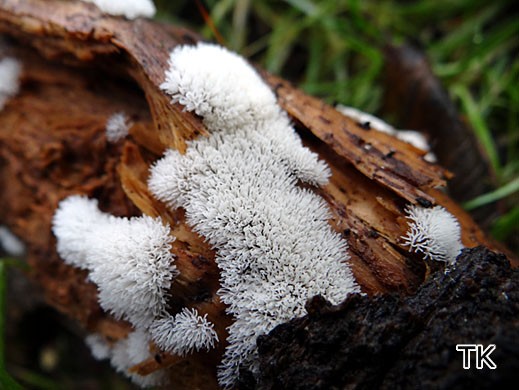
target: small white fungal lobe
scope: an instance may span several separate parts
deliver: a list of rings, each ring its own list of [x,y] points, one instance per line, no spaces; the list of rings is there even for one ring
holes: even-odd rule
[[[130,368],[153,357],[149,347],[150,339],[148,333],[141,329],[137,329],[129,334],[126,338],[118,341],[113,346],[109,347],[108,356],[112,365],[117,371],[122,373],[129,377],[135,384],[142,388],[146,388],[163,385],[167,384],[168,380],[167,372],[164,370],[159,370],[146,376],[142,376],[136,373],[128,372]]]
[[[4,225],[0,225],[0,246],[7,254],[11,256],[20,257],[24,255],[26,249],[24,243],[16,236]]]
[[[118,112],[109,117],[106,124],[106,137],[109,142],[114,143],[124,138],[128,135],[130,125],[129,120],[124,113]]]
[[[202,349],[208,350],[213,348],[218,341],[218,337],[213,324],[207,320],[207,314],[203,316],[199,315],[196,309],[191,309],[185,308],[177,315],[160,318],[150,325],[150,333],[154,342],[164,350],[178,355],[183,356]]]
[[[21,63],[17,59],[10,57],[6,57],[0,60],[0,110],[4,109],[4,106],[8,99],[16,95],[19,91],[20,83],[19,79],[22,69]]]
[[[286,113],[281,110],[273,93],[256,72],[243,58],[216,45],[200,43],[195,46],[181,46],[172,51],[163,89],[177,102],[202,117],[210,135],[189,142],[185,155],[171,149],[152,168],[148,185],[152,193],[174,209],[180,207],[185,208],[187,222],[217,250],[216,260],[221,272],[221,287],[218,293],[235,320],[229,329],[228,346],[218,373],[220,385],[232,388],[241,366],[255,370],[256,338],[291,318],[304,315],[306,300],[320,294],[336,305],[349,294],[360,291],[347,264],[347,243],[328,225],[330,214],[325,202],[311,191],[297,185],[298,181],[316,185],[326,185],[330,174],[329,167],[303,146]]]
[[[370,127],[378,131],[395,136],[395,137],[412,145],[417,148],[428,152],[424,157],[427,162],[436,162],[437,160],[435,155],[430,150],[429,144],[424,136],[420,132],[412,130],[399,130],[377,117],[359,110],[353,107],[345,106],[340,104],[335,107],[338,111],[360,123],[369,123]]]
[[[152,338],[158,348],[182,356],[199,350],[212,348],[219,339],[213,325],[205,316],[200,316],[196,310],[186,308],[174,316],[167,313],[167,301],[172,281],[178,274],[170,251],[173,238],[169,226],[165,226],[159,218],[155,219],[149,217],[119,218],[99,211],[97,201],[81,196],[70,196],[60,202],[54,215],[52,228],[57,240],[57,251],[66,263],[89,271],[89,279],[97,285],[99,302],[103,309],[113,314],[116,318],[128,320],[136,329],[128,338],[111,345],[107,344],[103,337],[96,334],[88,336],[86,341],[97,359],[110,358],[112,365],[143,388],[163,383],[166,378],[163,373],[141,376],[128,372],[129,368],[149,358],[148,344]]]
[[[461,241],[461,236],[460,225],[454,216],[441,206],[437,206],[430,208],[425,208],[417,206],[410,206],[407,210],[407,217],[410,221],[410,227],[406,236],[402,237],[405,243],[409,246],[411,251],[423,254],[425,259],[430,259],[444,262],[451,266],[455,264],[457,257],[463,248]]]
[[[120,15],[124,16],[128,19],[135,19],[139,17],[143,17],[150,18],[154,16],[156,12],[156,9],[153,1],[149,0],[82,0],[82,1],[95,4],[102,12],[112,15]]]
[[[85,342],[90,349],[93,357],[97,360],[102,360],[110,358],[111,354],[111,346],[105,341],[104,337],[97,333],[92,333],[85,338]]]
[[[170,234],[170,228],[162,223],[159,218],[154,219],[150,217],[118,218],[102,212],[97,208],[97,201],[80,196],[72,196],[61,201],[54,215],[52,228],[57,240],[57,252],[67,263],[90,271],[88,278],[98,286],[100,306],[117,317],[128,320],[137,328],[146,328],[157,318],[166,314],[168,292],[172,281],[178,273],[173,262],[173,257],[170,251],[173,238]]]
[[[343,114],[353,119],[362,124],[369,123],[370,127],[378,131],[393,135],[395,135],[395,128],[379,118],[353,107],[346,106],[338,104],[335,108]]]

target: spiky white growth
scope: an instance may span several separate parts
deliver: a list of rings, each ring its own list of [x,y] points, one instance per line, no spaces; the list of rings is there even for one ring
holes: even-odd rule
[[[24,243],[9,230],[6,226],[0,225],[0,246],[7,254],[11,256],[20,257],[25,254],[25,247]]]
[[[427,153],[424,157],[425,160],[431,162],[436,162],[436,156],[430,150],[429,144],[424,136],[420,132],[412,130],[399,130],[377,117],[354,108],[338,104],[335,108],[343,114],[355,120],[360,123],[369,123],[370,127],[378,131],[392,135],[399,139],[408,143],[419,149],[426,151]]]
[[[156,9],[153,1],[149,0],[81,0],[83,1],[95,4],[102,12],[113,15],[120,15],[124,16],[128,19],[135,19],[139,17],[143,17],[150,18],[154,16],[156,12]]]
[[[103,336],[97,333],[94,333],[89,335],[85,338],[85,342],[90,349],[93,357],[97,360],[104,360],[110,358],[111,354],[111,346],[107,342]]]
[[[194,47],[179,47],[172,52],[163,88],[188,110],[201,115],[211,135],[190,142],[184,155],[170,149],[152,168],[149,187],[153,194],[173,208],[183,207],[186,211],[187,222],[217,250],[217,263],[221,271],[221,288],[218,293],[236,322],[229,328],[228,346],[218,374],[221,386],[232,387],[241,365],[254,369],[257,336],[267,333],[277,325],[295,317],[304,315],[306,300],[320,293],[333,303],[339,303],[350,293],[360,291],[347,264],[346,242],[332,230],[328,222],[330,215],[325,202],[311,191],[297,186],[298,179],[313,184],[326,185],[330,170],[315,154],[303,147],[286,114],[277,106],[275,96],[246,61],[223,48],[207,44],[199,44]]]
[[[101,212],[97,207],[97,201],[79,196],[72,196],[60,202],[53,219],[53,231],[57,239],[57,248],[60,255],[67,263],[90,270],[89,279],[98,286],[100,305],[117,318],[123,318],[131,322],[134,326],[145,328],[156,318],[165,314],[167,296],[172,281],[177,273],[170,250],[173,238],[170,234],[169,226],[165,226],[159,218],[155,219],[147,216],[129,219],[115,217]]]
[[[411,206],[407,208],[407,217],[410,221],[410,227],[406,236],[403,237],[405,244],[409,246],[411,251],[419,253],[423,253],[425,259],[430,259],[445,262],[450,265],[454,264],[458,255],[463,248],[459,223],[454,216],[441,206],[436,206],[432,208],[425,208],[417,206]]]
[[[114,143],[124,138],[128,135],[130,125],[129,120],[124,113],[120,112],[112,115],[108,120],[106,126],[106,137],[108,141]]]
[[[220,46],[200,42],[197,46],[181,46],[172,51],[170,58],[170,67],[166,74],[166,80],[160,87],[171,95],[173,102],[178,102],[184,106],[186,110],[193,111],[198,115],[202,116],[206,125],[212,129],[231,129],[260,121],[269,120],[280,115],[281,109],[277,106],[275,96],[251,66],[241,57]]]
[[[170,67],[166,74],[166,81],[161,85],[162,89],[172,96],[172,102],[179,102],[188,110],[202,116],[205,124],[215,136],[207,142],[211,144],[226,142],[224,138],[248,138],[250,142],[256,142],[260,147],[280,161],[299,179],[312,184],[323,185],[327,183],[330,173],[326,164],[318,160],[316,155],[303,147],[300,139],[292,127],[288,117],[277,104],[275,96],[251,66],[241,57],[220,46],[200,42],[197,46],[180,46],[172,51],[169,62]]]
[[[57,251],[61,258],[69,264],[82,269],[91,269],[95,266],[91,262],[91,257],[87,256],[91,243],[85,237],[92,238],[100,225],[108,224],[109,216],[99,210],[97,200],[90,200],[81,196],[71,196],[61,201],[53,217],[52,231],[57,238]]]
[[[132,381],[141,387],[145,388],[162,385],[167,383],[167,376],[163,369],[145,376],[143,376],[127,371],[132,367],[152,357],[149,347],[150,340],[148,334],[142,330],[136,330],[128,335],[128,337],[115,343],[111,352],[111,364],[117,371],[122,373],[129,377]]]
[[[182,356],[192,353],[193,351],[208,350],[214,347],[215,343],[218,342],[218,337],[213,324],[207,318],[207,313],[202,318],[195,309],[184,308],[182,311],[174,316],[168,316],[154,321],[151,325],[149,331],[153,340],[160,349]]]
[[[14,96],[18,93],[20,87],[20,83],[19,78],[22,70],[22,66],[20,62],[16,59],[11,57],[6,57],[0,60],[0,110],[2,110],[7,100]]]

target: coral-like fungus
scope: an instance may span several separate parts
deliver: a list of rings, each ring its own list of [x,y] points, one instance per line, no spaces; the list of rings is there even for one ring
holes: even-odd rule
[[[334,303],[339,303],[350,293],[359,291],[348,265],[347,243],[328,225],[329,213],[323,200],[312,192],[297,185],[298,180],[315,185],[326,185],[330,173],[326,165],[302,145],[287,116],[277,105],[274,94],[245,60],[219,46],[201,43],[196,46],[180,46],[173,51],[163,88],[177,102],[202,117],[211,136],[189,142],[185,156],[171,149],[152,168],[149,187],[153,194],[172,208],[183,207],[186,211],[187,222],[217,250],[217,263],[221,272],[221,288],[218,293],[235,321],[229,328],[228,346],[218,373],[220,384],[226,388],[233,385],[241,365],[254,369],[257,337],[268,332],[277,325],[305,313],[305,302],[319,293]]]
[[[406,236],[402,237],[409,247],[411,251],[422,253],[425,259],[430,259],[445,262],[449,265],[454,265],[457,257],[463,248],[460,237],[461,233],[459,224],[455,217],[442,207],[438,206],[431,208],[425,208],[417,206],[410,206],[407,210],[407,217],[410,221],[410,228]]]

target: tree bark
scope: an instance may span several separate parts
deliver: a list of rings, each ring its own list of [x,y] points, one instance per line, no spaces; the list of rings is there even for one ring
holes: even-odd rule
[[[217,295],[219,272],[214,260],[215,254],[208,244],[187,225],[182,210],[171,212],[148,192],[146,183],[150,165],[169,147],[185,151],[187,141],[208,134],[200,119],[175,104],[160,90],[170,51],[177,45],[194,43],[200,38],[188,30],[141,19],[130,21],[105,15],[90,4],[52,0],[0,0],[0,32],[13,39],[7,50],[23,62],[22,89],[0,113],[0,180],[2,184],[0,220],[27,243],[31,277],[44,289],[48,301],[64,313],[80,321],[89,332],[100,332],[114,341],[125,337],[131,329],[129,324],[115,320],[101,310],[98,304],[96,287],[85,280],[86,273],[63,263],[56,254],[55,241],[50,229],[52,217],[59,201],[70,194],[84,194],[98,199],[102,210],[121,216],[147,215],[160,216],[170,224],[176,240],[172,248],[180,275],[171,287],[172,307],[192,306],[215,323],[220,340],[225,340],[227,326],[232,322]],[[291,116],[304,143],[330,165],[333,174],[329,185],[315,191],[326,200],[332,212],[331,226],[348,241],[353,272],[363,291],[369,294],[392,292],[412,293],[425,279],[428,267],[420,257],[409,253],[401,239],[408,228],[404,211],[407,204],[442,205],[461,223],[463,244],[468,247],[483,245],[496,248],[467,214],[440,190],[451,174],[439,166],[424,161],[422,151],[382,133],[367,129],[319,100],[306,95],[285,81],[260,70],[265,80],[277,94],[279,104]],[[202,383],[215,386],[215,369],[226,343],[222,341],[216,350],[181,358],[157,352],[159,357],[138,365],[134,371],[144,375],[163,367],[175,366],[175,378],[190,384]],[[126,140],[113,144],[107,142],[105,135],[106,119],[120,110],[130,117],[133,124]]]

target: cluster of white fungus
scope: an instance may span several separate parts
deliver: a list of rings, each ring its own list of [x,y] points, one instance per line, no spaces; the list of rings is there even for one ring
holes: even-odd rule
[[[106,124],[106,137],[109,142],[114,143],[124,138],[128,135],[130,125],[129,120],[124,113],[118,112],[109,117]]]
[[[109,344],[102,335],[94,333],[87,336],[85,342],[90,349],[93,357],[98,360],[104,360],[109,359],[113,367],[118,371],[128,376],[135,383],[141,387],[146,388],[167,384],[168,380],[167,374],[164,370],[160,370],[148,375],[144,376],[134,373],[129,373],[128,370],[132,367],[152,357],[149,347],[150,339],[148,334],[142,330],[137,330],[130,333],[127,338],[123,339],[112,344]]]
[[[304,306],[308,299],[319,294],[335,304],[341,302],[348,294],[359,291],[348,264],[347,244],[329,225],[330,214],[325,202],[311,191],[298,186],[298,181],[316,185],[326,185],[330,173],[328,167],[303,145],[286,115],[277,104],[275,96],[251,66],[241,57],[215,45],[200,43],[196,46],[180,46],[171,53],[169,70],[162,88],[177,102],[202,117],[211,135],[189,142],[185,155],[171,149],[152,167],[149,186],[152,193],[173,208],[183,207],[186,212],[187,222],[217,250],[216,260],[221,272],[221,289],[217,292],[236,321],[229,328],[228,345],[218,375],[220,384],[225,387],[233,387],[240,365],[255,370],[256,339],[283,322],[306,313]]]
[[[412,130],[399,130],[390,125],[379,118],[367,113],[361,111],[355,108],[337,104],[336,109],[345,115],[353,119],[362,124],[368,123],[370,127],[378,131],[394,136],[399,139],[408,143],[419,149],[426,151],[427,153],[424,157],[426,161],[432,162],[436,162],[436,156],[430,151],[430,147],[425,137],[420,132]]]
[[[137,384],[146,387],[163,383],[165,378],[164,372],[145,376],[129,373],[129,368],[151,357],[148,345],[152,339],[159,348],[182,355],[197,350],[212,348],[218,340],[213,324],[194,310],[185,309],[173,317],[167,311],[167,301],[172,281],[178,275],[171,252],[172,237],[168,225],[164,225],[160,218],[154,219],[150,217],[118,218],[100,211],[97,201],[81,196],[71,196],[60,202],[53,219],[53,232],[57,239],[57,251],[67,264],[90,271],[88,278],[98,286],[98,296],[101,307],[116,318],[128,320],[135,328],[128,338],[111,345],[107,344],[100,335],[91,335],[86,340],[96,358],[101,359],[108,358],[117,370],[126,374]]]
[[[143,17],[150,18],[154,16],[156,12],[156,9],[153,1],[149,0],[82,0],[82,1],[95,4],[102,12],[112,15],[121,15],[129,19],[135,19],[139,17]]]
[[[115,217],[100,211],[97,206],[97,201],[79,196],[71,196],[60,202],[53,219],[53,231],[58,240],[57,249],[60,256],[69,264],[89,270],[89,279],[98,286],[100,303],[103,309],[111,313],[117,318],[127,320],[139,328],[147,328],[154,319],[166,313],[168,292],[172,281],[177,273],[170,250],[173,238],[170,234],[170,228],[160,220],[145,216],[131,219]]]
[[[425,259],[430,259],[447,263],[450,266],[454,265],[457,257],[463,248],[459,223],[456,218],[441,206],[437,206],[430,208],[425,208],[417,206],[410,206],[407,210],[407,217],[410,221],[410,228],[407,233],[403,238],[404,242],[409,246],[411,251],[423,254]]]
[[[22,69],[21,63],[17,59],[10,57],[6,57],[0,60],[0,110],[2,110],[7,100],[14,96],[18,93],[20,85],[19,79]]]

